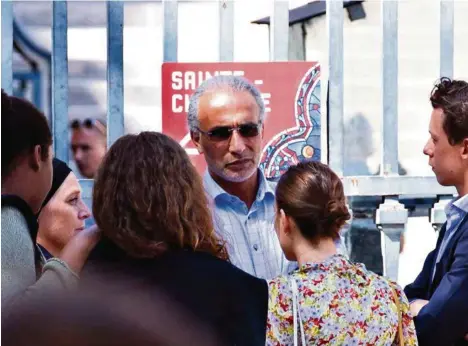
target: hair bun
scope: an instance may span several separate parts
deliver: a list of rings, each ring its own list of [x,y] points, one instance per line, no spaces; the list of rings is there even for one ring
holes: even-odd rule
[[[331,228],[340,229],[351,217],[351,216],[344,200],[340,201],[335,199],[329,201],[324,209],[324,219],[329,226],[334,226]]]

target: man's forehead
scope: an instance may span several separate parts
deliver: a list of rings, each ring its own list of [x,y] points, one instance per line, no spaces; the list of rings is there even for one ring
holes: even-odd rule
[[[256,121],[259,114],[259,108],[253,96],[247,91],[235,91],[225,88],[205,92],[200,98],[198,106],[198,113],[200,122],[208,121],[227,122],[231,121],[235,115],[241,114],[249,118],[248,121]]]
[[[73,129],[72,132],[72,141],[95,141],[103,139],[103,136],[95,129],[80,128],[78,129]]]

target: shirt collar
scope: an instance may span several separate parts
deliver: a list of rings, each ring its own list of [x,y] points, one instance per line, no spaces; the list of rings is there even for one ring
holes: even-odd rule
[[[203,180],[206,193],[214,200],[222,196],[232,196],[229,194],[213,180],[208,170],[204,174]],[[265,197],[270,196],[274,198],[275,194],[275,183],[269,182],[263,174],[262,170],[258,169],[259,179],[259,187],[256,198],[257,201],[262,201]]]
[[[445,212],[447,216],[452,213],[455,212],[460,212],[464,214],[468,214],[468,194],[461,197],[458,197],[452,200],[445,208]]]

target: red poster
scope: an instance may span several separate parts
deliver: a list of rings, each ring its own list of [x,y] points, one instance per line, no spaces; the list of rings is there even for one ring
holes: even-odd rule
[[[199,154],[191,141],[187,123],[187,114],[190,96],[197,87],[205,80],[218,74],[235,75],[243,76],[255,84],[262,94],[266,107],[265,121],[264,146],[260,166],[268,178],[277,178],[292,164],[305,159],[320,160],[321,116],[321,92],[320,65],[315,62],[268,62],[266,63],[164,63],[162,67],[162,131],[179,142],[187,151],[200,173],[205,172],[206,166],[203,156]]]

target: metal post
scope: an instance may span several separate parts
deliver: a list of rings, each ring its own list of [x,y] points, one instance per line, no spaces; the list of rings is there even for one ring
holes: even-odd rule
[[[232,0],[224,1],[226,0],[220,0],[219,3],[219,61],[234,61],[234,1]]]
[[[13,74],[12,70],[13,50],[13,11],[12,7],[13,5],[12,1],[5,1],[5,0],[1,2],[1,19],[2,23],[1,27],[2,29],[1,33],[2,37],[2,49],[1,53],[2,59],[2,69],[1,86],[7,94],[11,95],[13,90]]]
[[[163,0],[163,8],[164,16],[163,20],[164,24],[164,45],[163,49],[164,53],[164,62],[176,62],[178,57],[178,5],[177,0]]]
[[[284,0],[273,0],[273,13],[271,17],[270,26],[270,61],[288,61],[289,43],[289,2]]]
[[[405,228],[408,217],[408,211],[404,208],[403,204],[399,203],[397,196],[389,196],[385,198],[385,202],[378,207],[376,214],[376,223],[378,227],[382,232],[382,236],[381,240],[382,244],[383,266],[383,275],[395,281],[398,279],[399,254],[400,252],[400,238]]]
[[[329,133],[332,134],[329,138],[329,165],[335,171],[338,176],[343,176],[344,168],[344,123],[343,119],[344,115],[343,100],[344,89],[343,78],[344,69],[343,50],[343,0],[326,0],[326,17],[329,55],[328,62],[329,76],[328,91],[329,99],[327,112],[328,118]]]
[[[380,174],[385,176],[388,175],[398,175],[398,1],[382,1],[382,8],[383,46],[382,56],[383,80],[383,118],[381,131],[383,135],[382,146],[382,154]]]
[[[452,78],[453,77],[454,63],[454,0],[440,0],[440,76]]]
[[[124,13],[124,1],[115,1],[109,0],[107,3],[107,17],[108,21],[107,40],[107,55],[108,59],[107,80],[108,103],[107,126],[107,140],[108,146],[111,146],[118,138],[124,134],[124,116],[123,112],[124,108],[123,101],[124,96],[123,81],[123,35]]]
[[[52,47],[52,90],[53,94],[52,103],[52,126],[54,139],[55,157],[67,163],[69,159],[68,128],[68,74],[67,33],[68,28],[67,19],[67,1],[61,0],[53,1]]]
[[[449,196],[445,195],[444,196],[440,196],[438,200],[431,209],[430,214],[430,221],[432,225],[432,226],[436,232],[439,232],[446,220],[445,208],[450,201],[452,200],[453,196]]]

